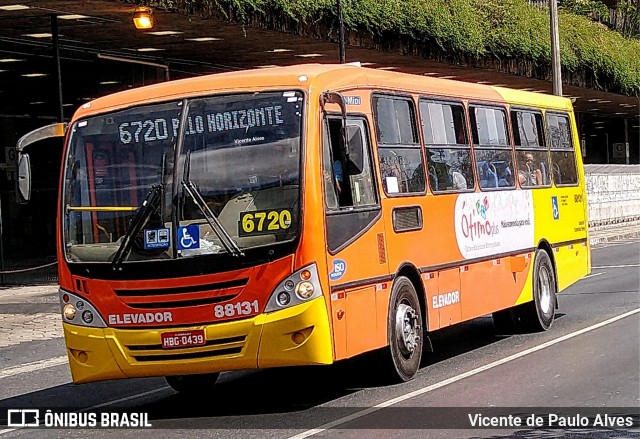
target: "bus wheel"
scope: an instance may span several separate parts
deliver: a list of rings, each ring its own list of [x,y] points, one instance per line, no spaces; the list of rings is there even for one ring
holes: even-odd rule
[[[212,373],[210,374],[180,375],[174,376],[166,376],[165,378],[170,387],[175,390],[182,393],[191,393],[200,392],[204,390],[210,390],[215,384],[220,374],[218,373]]]
[[[555,316],[556,294],[556,281],[553,266],[550,258],[548,254],[545,250],[537,250],[534,261],[533,290],[534,300],[521,306],[516,312],[516,317],[519,327],[532,331],[546,331],[551,327]]]
[[[408,278],[401,276],[395,280],[392,290],[390,304],[391,304],[388,322],[389,351],[391,363],[390,371],[394,380],[407,381],[411,380],[417,372],[420,364],[423,346],[422,331],[422,317],[419,302],[416,291],[412,283]]]

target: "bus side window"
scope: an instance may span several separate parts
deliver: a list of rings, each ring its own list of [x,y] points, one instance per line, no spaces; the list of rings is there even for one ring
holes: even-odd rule
[[[547,124],[551,153],[552,172],[553,180],[556,185],[575,185],[578,181],[576,165],[575,151],[572,143],[571,134],[570,121],[567,115],[563,114],[559,114],[547,113]]]
[[[340,174],[342,170],[342,164],[335,150],[339,148],[333,146],[334,142],[330,135],[330,128],[331,120],[325,120],[323,127],[323,177],[326,208],[330,210],[339,208],[338,198],[342,188],[341,182],[343,178]]]
[[[532,188],[550,186],[550,180],[548,172],[549,168],[549,152],[545,141],[543,120],[541,112],[525,110],[511,110],[511,117],[516,155],[518,181],[521,187]]]
[[[470,119],[475,150],[476,168],[481,189],[504,188],[515,188],[515,179],[513,171],[512,149],[509,140],[507,128],[506,112],[501,108],[470,106]]]
[[[380,171],[384,190],[387,195],[393,195],[407,193],[425,193],[426,187],[423,160],[419,138],[413,101],[410,97],[385,96],[374,96],[374,115],[377,136]]]
[[[343,207],[354,207],[375,205],[377,203],[375,194],[367,133],[363,120],[349,120],[347,127],[347,136],[349,144],[348,150],[344,146],[344,137],[342,131],[342,118],[329,118],[326,122],[323,143],[323,169],[326,205],[328,209],[335,209]],[[349,151],[353,151],[353,157],[349,158]],[[356,151],[361,151],[361,155],[357,156]]]
[[[425,99],[421,99],[419,106],[422,129],[427,158],[429,180],[432,192],[473,190],[475,184],[474,179],[470,145],[466,131],[466,123],[463,105],[459,102],[442,102]]]

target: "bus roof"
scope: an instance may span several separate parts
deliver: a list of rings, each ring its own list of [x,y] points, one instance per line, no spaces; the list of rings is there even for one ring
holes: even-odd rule
[[[116,93],[99,98],[83,105],[74,115],[73,120],[92,114],[161,101],[173,100],[189,97],[210,95],[212,91],[225,92],[247,90],[303,88],[308,89],[313,85],[314,90],[327,90],[338,91],[356,88],[373,88],[381,90],[412,92],[428,95],[482,101],[502,102],[522,106],[531,106],[570,111],[571,103],[569,99],[555,96],[472,83],[362,67],[352,64],[299,64],[294,66],[246,70],[213,74],[150,85]]]

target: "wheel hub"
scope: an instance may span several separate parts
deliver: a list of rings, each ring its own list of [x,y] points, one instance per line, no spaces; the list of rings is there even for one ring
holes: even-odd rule
[[[418,317],[415,310],[410,306],[402,302],[397,308],[396,317],[396,332],[398,339],[398,345],[403,355],[410,356],[417,348],[420,338],[420,326]]]
[[[547,315],[551,310],[552,305],[551,302],[551,285],[549,273],[546,269],[542,268],[539,272],[538,279],[539,284],[540,300],[540,306],[542,311]]]

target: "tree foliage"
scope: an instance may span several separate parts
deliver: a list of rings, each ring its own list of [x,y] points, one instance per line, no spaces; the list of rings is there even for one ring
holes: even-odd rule
[[[620,31],[623,35],[640,39],[640,0],[617,0],[615,10],[611,13],[610,21],[616,29]]]
[[[598,0],[558,0],[559,7],[570,13],[585,16],[595,21],[604,23],[610,28],[619,32],[626,37],[640,38],[640,0],[621,0],[609,1],[609,6],[602,1]]]
[[[346,29],[387,37],[408,38],[425,45],[434,44],[454,57],[467,58],[495,57],[524,59],[540,65],[549,65],[551,57],[549,21],[548,12],[535,7],[524,0],[342,0]],[[631,95],[640,95],[640,40],[627,38],[587,18],[561,9],[559,16],[562,67],[571,71],[581,70],[594,73],[596,80],[614,84],[620,92]],[[196,9],[207,10],[217,7],[226,14],[242,19],[251,15],[270,13],[298,22],[312,25],[323,20],[337,26],[337,0],[154,0],[160,3],[188,4]],[[565,0],[565,5],[571,2],[578,4],[582,0]],[[601,1],[586,1],[594,6]]]
[[[603,1],[595,0],[558,0],[559,7],[570,13],[578,15],[582,15],[595,18],[599,20],[607,20],[609,15],[609,9]]]

